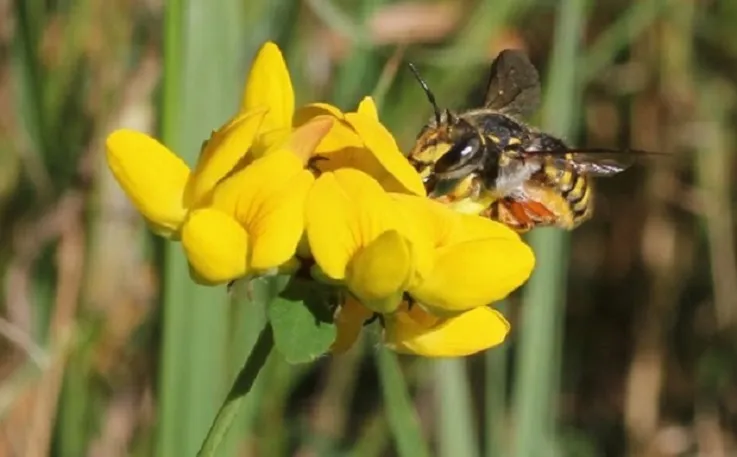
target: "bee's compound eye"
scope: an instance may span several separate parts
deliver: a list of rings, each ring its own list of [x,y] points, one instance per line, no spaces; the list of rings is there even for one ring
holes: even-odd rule
[[[435,165],[434,171],[438,173],[444,173],[452,171],[464,166],[477,157],[481,149],[481,142],[477,136],[473,136],[459,142],[452,146],[447,153],[440,158]]]

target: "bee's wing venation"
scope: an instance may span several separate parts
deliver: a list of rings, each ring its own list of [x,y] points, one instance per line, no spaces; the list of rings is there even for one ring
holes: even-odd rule
[[[539,108],[541,97],[541,91],[539,75],[537,70],[523,51],[514,49],[508,49],[502,51],[492,63],[486,93],[485,106],[511,116],[529,117]]]
[[[634,165],[635,159],[632,154],[622,153],[601,154],[579,153],[569,153],[565,155],[551,157],[551,160],[557,165],[563,167],[567,165],[572,166],[577,172],[596,177],[608,177],[619,173]]]

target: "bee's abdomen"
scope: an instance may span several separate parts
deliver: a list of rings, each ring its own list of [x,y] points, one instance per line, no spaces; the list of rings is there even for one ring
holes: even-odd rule
[[[588,218],[593,208],[593,201],[592,197],[593,193],[592,182],[588,176],[580,174],[572,167],[567,167],[563,172],[563,177],[560,182],[559,187],[561,196],[565,198],[571,211],[575,223],[579,223]]]
[[[571,213],[571,218],[575,226],[586,219],[591,215],[593,208],[593,188],[592,181],[588,176],[578,173],[574,167],[568,166],[562,168],[558,166],[549,165],[545,167],[545,174],[552,184],[553,183],[559,193],[565,200]]]

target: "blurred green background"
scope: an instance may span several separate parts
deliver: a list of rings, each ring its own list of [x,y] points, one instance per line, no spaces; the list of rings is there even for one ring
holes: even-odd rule
[[[325,100],[351,110],[364,95],[374,94],[383,119],[406,151],[432,110],[405,64],[415,62],[444,107],[478,106],[491,59],[504,47],[524,48],[541,71],[545,100],[535,123],[581,146],[631,147],[669,153],[668,157],[649,160],[618,177],[599,181],[596,218],[569,234],[546,229],[528,236],[538,255],[537,272],[525,287],[501,305],[514,327],[505,345],[466,359],[438,361],[391,357],[369,336],[346,355],[295,367],[271,357],[227,440],[223,456],[439,456],[443,457],[614,456],[737,456],[737,273],[733,216],[737,105],[737,3],[732,0],[445,0],[441,1],[323,0],[0,0],[0,385],[0,456],[194,456],[236,371],[248,353],[264,320],[258,308],[219,289],[204,289],[190,283],[179,246],[165,244],[150,234],[109,173],[104,162],[104,138],[114,128],[127,127],[152,133],[192,163],[202,141],[235,111],[250,60],[264,40],[275,40],[285,52],[299,103]]]

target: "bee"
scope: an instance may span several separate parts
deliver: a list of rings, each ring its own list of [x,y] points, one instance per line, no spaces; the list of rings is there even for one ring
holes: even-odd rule
[[[573,149],[561,139],[525,124],[523,119],[532,115],[540,105],[541,93],[539,73],[521,50],[506,49],[492,63],[483,107],[458,113],[439,109],[434,96],[414,65],[410,67],[434,109],[434,117],[421,130],[408,159],[422,177],[430,197],[443,202],[458,211],[483,215],[503,223],[519,232],[526,232],[535,227],[550,226],[572,230],[591,217],[594,209],[594,177],[612,176],[625,170],[634,162],[632,154],[610,149]]]

